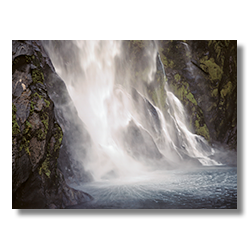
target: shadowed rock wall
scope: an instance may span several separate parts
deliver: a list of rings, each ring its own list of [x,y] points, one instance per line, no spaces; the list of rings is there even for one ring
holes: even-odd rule
[[[210,143],[230,149],[237,150],[237,41],[225,41],[193,40],[187,41],[183,40],[161,41],[147,41],[133,40],[133,41],[123,41],[123,47],[127,55],[126,61],[131,67],[131,81],[137,89],[137,81],[142,82],[146,88],[149,99],[162,110],[165,116],[167,116],[166,107],[166,97],[162,75],[159,71],[161,68],[157,60],[157,66],[155,78],[150,82],[143,82],[144,76],[148,72],[149,68],[145,62],[148,55],[147,50],[155,46],[159,53],[164,66],[165,71],[169,88],[179,99],[185,107],[187,112],[190,129],[195,133],[202,136]]]
[[[64,178],[63,171],[58,168],[57,160],[59,155],[59,150],[61,146],[63,138],[63,132],[54,114],[54,104],[47,92],[47,87],[50,83],[48,80],[48,75],[55,74],[54,68],[40,42],[36,41],[12,41],[12,198],[13,208],[63,208],[67,206],[81,203],[93,198],[86,193],[75,190],[67,185]]]

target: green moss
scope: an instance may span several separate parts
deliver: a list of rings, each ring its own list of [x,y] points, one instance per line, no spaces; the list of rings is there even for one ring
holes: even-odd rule
[[[196,129],[200,127],[199,122],[198,120],[195,120],[195,125]]]
[[[166,58],[166,56],[164,54],[160,53],[161,58],[162,62],[165,67],[165,68],[169,68],[173,69],[175,66],[174,62],[171,60]]]
[[[159,50],[160,55],[161,59],[162,62],[165,68],[169,68],[173,69],[175,66],[174,62],[170,59],[169,59],[165,56],[166,52],[166,50],[164,53],[164,49],[160,47]],[[167,52],[169,53],[170,49],[171,48],[167,48]]]
[[[216,88],[214,89],[213,89],[211,94],[213,98],[214,97],[217,97],[218,95],[218,89]]]
[[[54,152],[55,152],[59,149],[62,142],[63,137],[63,133],[61,127],[57,124],[54,126],[57,128],[54,138],[55,136],[56,142],[54,148]]]
[[[44,76],[42,72],[40,70],[36,69],[32,70],[32,79],[34,84],[38,83],[39,82],[43,84],[44,80]]]
[[[49,122],[48,124],[49,120],[49,117],[47,113],[45,112],[43,112],[41,116],[43,125],[44,125],[46,131],[48,130]]]
[[[32,97],[39,97],[39,99],[42,99],[42,96],[40,95],[36,92],[35,92]]]
[[[40,128],[37,132],[36,138],[37,137],[39,141],[44,140],[46,139],[47,132],[48,134],[49,122],[49,118],[47,113],[45,112],[44,111],[41,115],[41,120],[44,126],[44,128]]]
[[[20,133],[20,128],[17,122],[16,117],[16,108],[14,104],[12,102],[12,135],[14,136]]]
[[[213,58],[207,59],[207,56],[200,59],[200,65],[203,70],[208,73],[209,73],[210,78],[212,81],[221,80],[223,72],[223,71],[220,67],[220,66],[216,64]]]
[[[187,96],[186,96],[188,100],[194,104],[195,105],[197,105],[197,102],[194,97],[192,93],[190,91]]]
[[[220,56],[222,51],[222,46],[221,48],[220,42],[215,42],[214,47],[215,51],[217,55],[217,59],[219,59]]]
[[[30,103],[30,115],[32,115],[34,111],[34,106],[35,104],[32,100]]]
[[[232,88],[233,86],[230,80],[224,87],[221,91],[220,93],[222,98],[225,98],[228,94],[232,92]]]
[[[196,134],[203,136],[207,141],[210,141],[210,136],[209,131],[206,124],[205,124],[202,126],[200,126],[200,122],[201,118],[200,119],[199,115],[196,116],[195,125],[194,123],[195,127],[195,130]]]
[[[176,81],[180,81],[181,77],[179,74],[175,74],[175,75],[174,77]]]
[[[46,103],[46,107],[49,107],[50,103],[48,100],[44,99],[45,103]]]
[[[30,155],[29,147],[30,143],[31,134],[30,133],[32,126],[27,120],[25,123],[25,129],[24,129],[22,138],[21,143],[19,148],[19,152],[20,151],[24,148],[27,154]]]
[[[27,139],[25,138],[27,137],[23,136],[21,142],[21,146],[20,144],[19,151],[20,151],[24,148],[26,153],[29,155],[30,155],[29,147],[30,143],[31,142]]]
[[[183,102],[185,100],[188,93],[186,85],[184,83],[181,85],[174,85],[172,88],[175,95]]]
[[[234,116],[232,122],[232,127],[235,127],[237,124],[237,117]]]
[[[48,178],[50,178],[51,170],[50,172],[49,167],[50,157],[48,153],[47,156],[45,160],[42,164],[40,168],[39,169],[39,175],[45,174]]]
[[[196,130],[198,132],[196,133],[202,136],[208,141],[210,141],[210,137],[208,129],[205,123],[204,126],[200,127]]]
[[[32,126],[27,120],[25,123],[25,127],[24,134],[27,134],[32,127]]]
[[[32,99],[34,97],[38,97],[40,99],[45,101],[47,109],[50,105],[50,101],[46,100],[43,96],[39,95],[36,91],[32,96]],[[31,101],[31,108],[33,110],[31,110],[33,114],[35,102]]]
[[[20,61],[20,57],[17,57],[14,59],[12,64],[15,65]]]
[[[31,57],[26,55],[25,57],[26,63],[30,63],[32,59],[31,58]]]
[[[32,128],[32,126],[29,121],[26,120],[25,124],[28,131],[30,128]]]
[[[37,136],[38,140],[43,141],[41,140],[45,140],[47,133],[46,129],[45,132],[43,129],[39,129],[37,132]]]

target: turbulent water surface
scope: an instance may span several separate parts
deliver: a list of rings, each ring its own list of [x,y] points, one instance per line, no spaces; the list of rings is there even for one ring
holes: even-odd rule
[[[207,167],[197,168],[162,171],[158,171],[142,176],[132,178],[113,181],[105,180],[107,181],[97,182],[80,186],[75,186],[79,189],[86,191],[94,197],[94,200],[90,202],[71,207],[69,208],[122,209],[197,209],[209,209],[213,208],[226,209],[232,209],[237,208],[237,170],[236,166],[205,166]]]

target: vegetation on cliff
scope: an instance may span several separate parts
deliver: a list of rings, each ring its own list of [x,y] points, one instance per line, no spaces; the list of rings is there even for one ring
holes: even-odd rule
[[[12,194],[13,208],[62,208],[66,206],[76,204],[87,199],[92,199],[89,195],[71,188],[66,184],[63,175],[57,166],[57,161],[59,154],[59,150],[62,143],[63,135],[62,130],[55,117],[54,110],[54,105],[47,92],[45,75],[53,74],[53,68],[41,44],[35,41],[13,41],[12,44]]]
[[[237,149],[237,41],[197,41],[173,40],[171,41],[158,41],[159,50],[165,70],[170,88],[181,101],[185,107],[189,115],[190,126],[194,128],[194,132],[204,137],[212,143],[220,143],[231,149]]]
[[[237,46],[236,41],[188,41],[184,40],[180,41],[174,40],[169,41],[125,41],[123,44],[129,59],[132,85],[139,89],[141,82],[146,88],[148,98],[166,114],[166,103],[165,84],[163,79],[160,65],[157,65],[155,77],[149,82],[143,79],[149,79],[149,72],[146,58],[153,55],[147,52],[152,48],[156,46],[160,55],[166,74],[166,78],[168,86],[172,92],[176,95],[185,107],[188,114],[188,118],[191,129],[197,134],[202,136],[210,143],[220,143],[231,149],[236,149],[237,145],[237,59]],[[140,84],[136,84],[139,80]]]

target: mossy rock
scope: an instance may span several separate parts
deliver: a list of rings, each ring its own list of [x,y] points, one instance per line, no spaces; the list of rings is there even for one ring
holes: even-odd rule
[[[174,77],[176,81],[180,81],[181,80],[181,76],[179,74],[175,74]]]
[[[148,90],[148,94],[151,100],[153,101],[154,105],[164,110],[164,109],[166,105],[166,93],[164,88],[164,84],[162,84],[156,88],[152,90]]]
[[[232,89],[233,86],[231,81],[229,81],[220,92],[222,98],[224,98],[229,94],[231,94],[233,87]]]
[[[57,124],[55,125],[56,129],[56,132],[54,136],[56,140],[56,143],[54,147],[54,152],[55,152],[60,148],[62,141],[63,137],[63,133],[61,127]]]
[[[202,126],[200,126],[199,120],[198,118],[195,122],[195,130],[196,134],[203,136],[209,143],[210,141],[210,136],[209,131],[206,124],[205,124]]]
[[[38,69],[33,69],[32,72],[32,79],[34,84],[39,83],[39,82],[43,84],[44,82],[44,76],[42,72]]]
[[[41,166],[38,171],[39,173],[39,175],[45,174],[49,179],[51,174],[49,163],[50,165],[50,157],[47,153],[47,156],[45,160],[43,162]]]
[[[216,64],[214,58],[207,59],[209,58],[206,56],[200,59],[200,66],[204,71],[208,73],[211,80],[214,81],[220,81],[222,77],[223,71],[223,70],[220,66]]]
[[[199,135],[203,136],[207,141],[210,141],[210,134],[206,124],[203,117],[203,113],[201,109],[198,105],[197,101],[192,93],[191,94],[190,88],[188,83],[184,81],[179,82],[181,78],[182,77],[178,74],[174,75],[178,77],[174,77],[174,80],[170,81],[170,87],[173,92],[182,103],[189,114],[188,118],[190,126],[190,128],[194,128],[194,132]]]
[[[15,136],[19,134],[20,132],[20,128],[17,122],[16,117],[16,108],[14,104],[12,102],[12,136]]]

